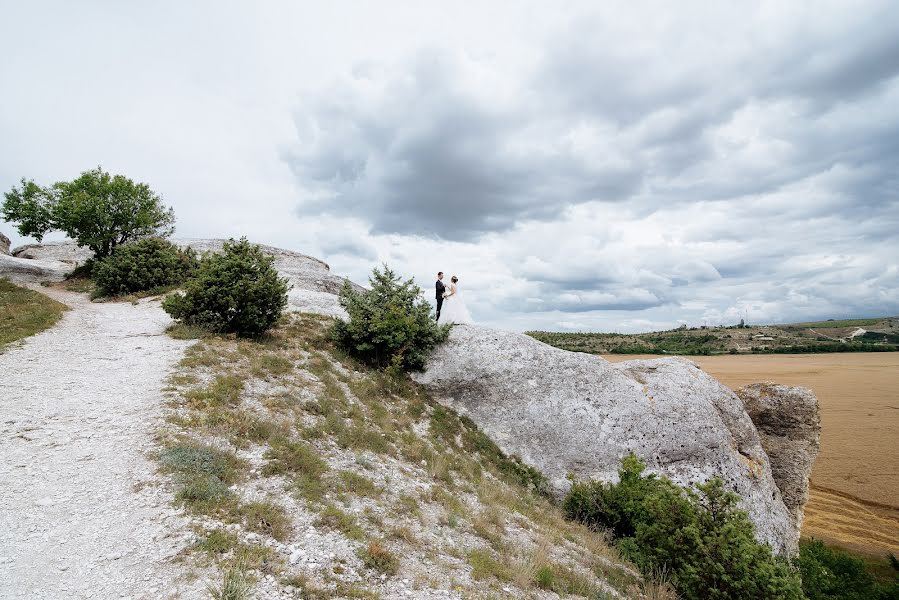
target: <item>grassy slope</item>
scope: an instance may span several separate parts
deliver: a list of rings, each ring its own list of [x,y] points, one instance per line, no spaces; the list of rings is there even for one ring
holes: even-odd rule
[[[7,344],[32,335],[51,327],[61,318],[63,312],[68,309],[65,305],[37,292],[14,285],[6,279],[0,279],[0,351]]]
[[[197,539],[188,559],[198,568],[216,568],[223,574],[222,585],[237,587],[248,579],[263,593],[286,592],[306,598],[401,596],[406,589],[414,590],[414,597],[429,597],[431,590],[454,590],[459,598],[575,596],[597,598],[653,593],[660,598],[669,597],[663,589],[640,581],[633,568],[622,561],[603,535],[566,521],[558,507],[535,491],[541,476],[503,453],[471,423],[430,400],[421,388],[408,381],[397,384],[339,354],[327,338],[328,319],[307,315],[287,318],[268,339],[257,342],[206,336],[188,351],[179,372],[171,377],[169,426],[160,434],[160,467],[171,474],[177,498],[195,518]],[[194,332],[176,329],[171,333],[189,338]]]
[[[637,334],[539,332],[527,332],[533,337],[548,344],[568,350],[600,354],[612,353],[631,354],[697,354],[797,352],[899,351],[899,318],[876,318],[746,327],[718,327],[685,329]],[[851,339],[848,337],[860,327],[869,332]]]

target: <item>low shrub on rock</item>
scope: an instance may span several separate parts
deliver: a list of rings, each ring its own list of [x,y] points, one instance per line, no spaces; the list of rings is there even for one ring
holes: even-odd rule
[[[359,292],[346,282],[340,293],[340,304],[348,312],[349,320],[338,319],[333,328],[332,336],[339,347],[362,362],[375,367],[389,369],[396,372],[422,369],[431,351],[449,335],[449,326],[439,326],[432,317],[430,305],[421,296],[422,292],[412,279],[404,281],[385,265],[382,271],[375,268],[369,280],[372,289]]]
[[[221,254],[209,254],[202,259],[194,276],[186,282],[183,293],[174,294],[163,301],[163,308],[176,320],[187,325],[197,326],[219,333],[233,333],[245,337],[259,336],[275,324],[287,304],[287,292],[289,288],[286,278],[280,278],[273,265],[274,258],[263,253],[260,247],[243,238],[239,241],[230,240],[225,243]]]
[[[691,489],[680,488],[666,478],[642,474],[646,466],[636,456],[630,455],[622,460],[619,483],[574,482],[563,506],[568,517],[593,527],[611,530],[622,553],[648,574],[663,571],[671,574],[679,596],[684,599],[803,599],[799,576],[785,560],[773,556],[769,546],[755,541],[753,526],[747,515],[736,507],[738,496],[724,489],[722,481],[717,478]]]
[[[182,283],[196,270],[198,263],[196,256],[190,249],[182,250],[171,242],[160,238],[147,238],[115,248],[111,255],[93,264],[91,273],[101,295],[120,295],[164,288]]]

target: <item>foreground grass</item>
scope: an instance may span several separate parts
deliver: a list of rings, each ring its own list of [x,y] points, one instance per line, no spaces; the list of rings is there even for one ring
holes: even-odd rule
[[[64,311],[68,310],[67,306],[39,293],[13,284],[6,279],[0,279],[0,351],[7,344],[33,335],[51,327],[58,322]]]
[[[213,335],[176,325],[169,332],[173,337],[198,339],[186,352],[179,372],[170,377],[170,427],[160,435],[159,468],[171,475],[177,501],[197,518],[199,539],[191,553],[219,569],[222,588],[236,580],[277,581],[306,598],[379,598],[381,593],[397,593],[392,581],[403,580],[415,587],[458,591],[465,598],[545,597],[566,596],[604,598],[613,596],[670,598],[666,585],[643,581],[633,568],[623,561],[604,535],[567,520],[549,496],[547,481],[539,472],[500,450],[472,421],[434,402],[424,389],[407,378],[396,380],[356,363],[333,346],[328,333],[332,320],[314,315],[286,316],[271,333],[256,341]],[[304,529],[312,526],[322,536],[337,536],[344,551],[328,563],[311,570],[288,560],[292,547],[306,547]]]

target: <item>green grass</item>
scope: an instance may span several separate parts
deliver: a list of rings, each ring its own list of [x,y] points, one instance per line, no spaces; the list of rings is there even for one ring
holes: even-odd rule
[[[348,538],[352,540],[360,540],[364,538],[364,531],[358,524],[356,518],[352,515],[341,510],[334,506],[328,506],[320,513],[315,525],[325,527],[342,533]]]
[[[205,409],[226,406],[236,406],[239,402],[241,393],[244,387],[244,380],[234,375],[220,375],[205,388],[189,391],[184,395],[190,406],[197,409]]]
[[[179,443],[166,448],[160,455],[160,462],[164,470],[175,473],[187,478],[193,478],[199,476],[209,476],[214,477],[227,484],[234,483],[239,479],[241,471],[245,468],[245,463],[233,454],[208,445],[193,443]]]
[[[239,538],[235,535],[222,529],[213,529],[205,534],[195,545],[196,549],[203,551],[213,557],[221,556],[237,548],[240,544]]]
[[[0,279],[0,351],[7,344],[33,335],[51,327],[59,321],[63,313],[68,310],[67,306],[39,293],[13,284],[6,279]]]
[[[307,443],[299,441],[279,440],[265,453],[265,458],[269,461],[262,470],[264,475],[304,476],[318,480],[328,470],[328,466],[314,447]]]
[[[248,529],[255,532],[270,536],[279,541],[285,541],[289,536],[292,529],[292,522],[283,507],[267,501],[257,501],[239,505],[238,511]]]
[[[184,340],[204,339],[214,337],[214,334],[203,328],[179,323],[177,323],[170,326],[166,329],[166,333],[171,337],[175,339]]]
[[[253,579],[247,572],[243,565],[231,567],[224,571],[221,584],[211,584],[207,586],[207,591],[214,600],[245,600],[249,598],[253,587]]]

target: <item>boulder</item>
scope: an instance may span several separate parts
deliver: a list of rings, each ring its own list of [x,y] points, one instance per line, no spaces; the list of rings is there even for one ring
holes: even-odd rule
[[[807,388],[763,383],[758,383],[743,387],[736,392],[759,433],[762,445],[769,458],[774,479],[781,492],[784,503],[794,516],[797,530],[801,528],[805,505],[808,499],[809,477],[820,446],[820,422],[818,401],[814,393]]]
[[[12,251],[12,255],[21,259],[26,259],[61,262],[69,265],[68,270],[72,271],[75,267],[87,261],[93,254],[90,250],[77,246],[73,241],[65,240],[66,241],[46,242],[39,244],[29,244],[17,247]]]
[[[0,232],[0,254],[6,255],[10,255],[10,250],[11,240],[7,236]]]
[[[68,263],[52,260],[23,259],[0,253],[0,277],[7,278],[14,283],[21,284],[38,284],[45,281],[62,281],[67,273],[72,270],[72,266]]]
[[[720,476],[728,488],[741,496],[741,505],[755,525],[758,539],[769,544],[776,553],[795,553],[799,537],[795,519],[783,501],[756,428],[736,394],[684,358],[637,360],[614,364],[596,356],[559,350],[522,334],[476,326],[454,326],[448,342],[439,347],[423,372],[413,377],[431,390],[435,399],[471,417],[505,451],[540,469],[550,480],[557,493],[562,495],[570,485],[566,475],[615,482],[621,459],[632,451],[647,463],[648,471],[666,475],[683,486]]]

